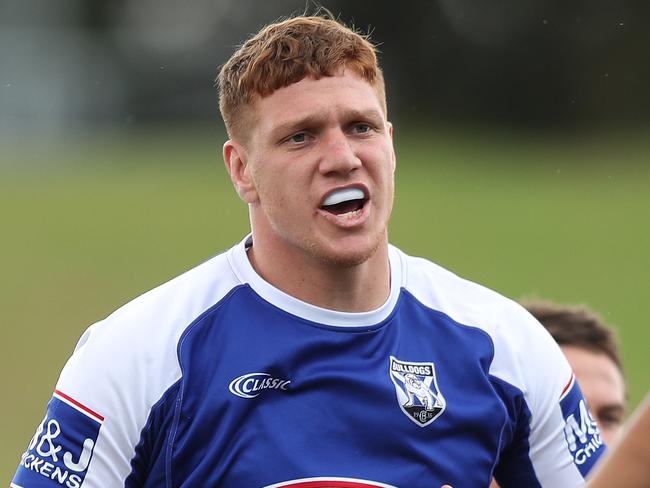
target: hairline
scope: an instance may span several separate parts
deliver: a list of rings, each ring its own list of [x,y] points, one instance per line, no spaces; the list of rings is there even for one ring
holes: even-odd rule
[[[254,107],[256,103],[263,99],[270,97],[279,90],[292,86],[306,79],[310,78],[314,80],[319,80],[328,77],[342,76],[347,68],[352,72],[360,79],[369,85],[377,98],[384,120],[388,120],[387,104],[385,87],[381,70],[378,71],[380,75],[373,84],[367,79],[352,66],[348,64],[341,67],[337,73],[330,75],[325,75],[318,77],[308,74],[299,80],[279,88],[268,94],[263,96],[258,93],[253,93],[250,101],[241,104],[240,109],[241,111],[238,118],[239,124],[234,124],[231,128],[226,127],[230,139],[236,141],[245,146],[250,142],[250,135],[256,120]],[[246,130],[240,126],[248,126]]]

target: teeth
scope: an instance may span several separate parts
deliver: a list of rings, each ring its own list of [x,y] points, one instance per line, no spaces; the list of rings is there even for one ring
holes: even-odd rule
[[[337,190],[330,194],[325,200],[323,204],[325,206],[335,205],[346,201],[353,200],[363,199],[365,196],[362,190],[355,188],[347,188],[345,189]]]
[[[356,210],[344,214],[340,214],[339,217],[342,217],[347,220],[351,220],[357,217],[361,212],[361,210]]]

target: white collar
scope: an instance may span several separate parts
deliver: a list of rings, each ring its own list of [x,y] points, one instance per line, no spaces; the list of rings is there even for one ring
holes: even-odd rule
[[[401,252],[393,246],[389,246],[389,256],[391,280],[390,294],[387,299],[379,308],[369,311],[356,313],[336,311],[319,307],[300,300],[278,289],[259,276],[250,263],[246,251],[252,241],[250,234],[228,252],[228,259],[234,272],[242,283],[246,283],[263,299],[286,312],[304,319],[320,324],[343,327],[366,327],[378,324],[385,320],[392,312],[397,302],[404,278]]]

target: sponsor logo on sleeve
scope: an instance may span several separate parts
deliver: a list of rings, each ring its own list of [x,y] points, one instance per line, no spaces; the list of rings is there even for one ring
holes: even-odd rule
[[[434,364],[430,362],[406,362],[390,356],[390,377],[395,387],[398,403],[403,413],[414,422],[421,427],[428,425],[440,416],[446,408],[446,401],[438,387]]]
[[[560,405],[565,420],[564,433],[568,448],[573,457],[574,462],[583,476],[587,474],[605,449],[596,422],[591,415],[587,407],[586,403],[574,376],[572,376],[560,399]]]
[[[62,392],[56,389],[48,407],[48,412],[36,431],[21,459],[20,464],[11,486],[15,487],[54,488],[52,487],[80,488],[83,484],[104,417]]]

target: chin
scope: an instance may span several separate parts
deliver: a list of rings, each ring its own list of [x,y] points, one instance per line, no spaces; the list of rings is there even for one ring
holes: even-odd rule
[[[326,254],[324,253],[317,257],[326,264],[340,268],[352,268],[362,264],[370,258],[371,254],[365,253],[336,253]]]
[[[312,254],[322,262],[331,266],[343,268],[351,268],[362,264],[370,259],[377,251],[381,242],[381,236],[369,242],[361,243],[341,243],[336,246],[321,247],[316,244],[312,245]]]

